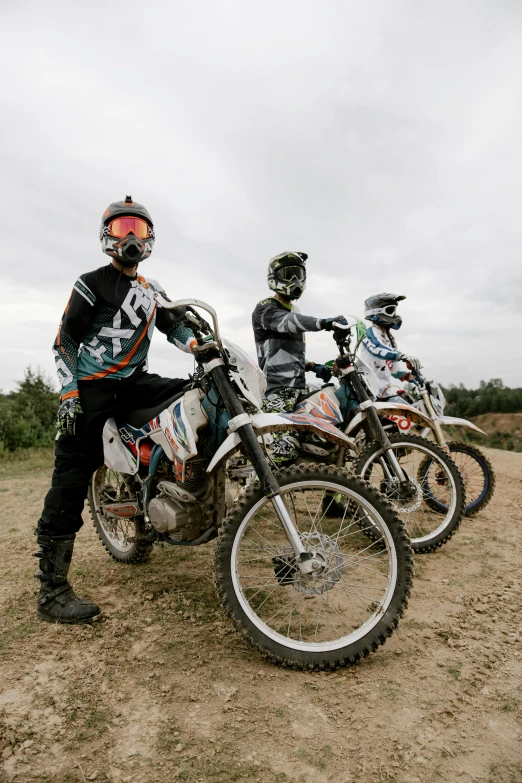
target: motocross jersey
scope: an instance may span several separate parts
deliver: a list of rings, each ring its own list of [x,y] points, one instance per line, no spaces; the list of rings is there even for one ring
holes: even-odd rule
[[[304,332],[321,330],[320,319],[300,314],[298,308],[293,304],[286,305],[274,297],[269,297],[259,302],[253,312],[252,319],[258,362],[267,379],[266,396],[277,390],[289,388],[302,389],[306,388],[305,373],[305,343]]]
[[[119,272],[113,265],[109,264],[94,271],[80,275],[74,286],[63,316],[53,348],[59,380],[61,385],[61,400],[79,395],[77,382],[107,378],[123,379],[146,371],[148,351],[155,326],[167,336],[167,340],[186,352],[190,352],[195,340],[192,331],[175,320],[171,312],[160,307],[153,296],[157,291],[165,296],[164,288],[156,281],[139,276],[132,278]]]
[[[401,381],[409,373],[396,369],[401,353],[397,348],[393,340],[387,331],[376,326],[373,326],[367,329],[366,334],[362,342],[360,351],[361,359],[373,369],[379,379],[379,397],[386,396],[388,388],[392,383],[392,377]]]

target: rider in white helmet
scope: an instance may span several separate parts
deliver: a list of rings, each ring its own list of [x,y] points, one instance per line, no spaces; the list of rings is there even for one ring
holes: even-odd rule
[[[365,318],[373,324],[367,331],[361,345],[361,359],[375,371],[379,381],[379,398],[391,401],[401,401],[400,397],[396,395],[397,380],[403,382],[412,379],[412,371],[420,369],[422,365],[420,360],[399,350],[391,330],[398,330],[402,323],[402,318],[397,313],[398,302],[405,299],[405,296],[386,293],[382,293],[368,298],[365,302]],[[399,370],[399,362],[404,362],[409,371]]]

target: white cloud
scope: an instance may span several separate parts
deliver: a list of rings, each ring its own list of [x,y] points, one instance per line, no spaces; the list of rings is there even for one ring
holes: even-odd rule
[[[76,275],[105,263],[98,242],[99,218],[107,203],[130,192],[154,213],[157,247],[142,272],[162,281],[171,297],[194,296],[211,302],[236,341],[253,351],[249,314],[266,290],[266,265],[269,257],[289,247],[309,252],[309,285],[300,309],[313,315],[360,314],[365,297],[384,289],[407,294],[400,345],[422,358],[431,375],[445,382],[476,384],[480,379],[498,376],[511,385],[522,385],[519,235],[522,108],[518,99],[522,52],[522,10],[517,3],[381,1],[268,0],[264,3],[200,0],[72,4],[50,0],[45,4],[23,1],[3,8],[0,47],[2,125],[0,152],[2,236],[2,328],[5,338],[0,369],[0,387],[10,388],[29,362],[52,371],[51,343]],[[150,355],[152,370],[173,375],[189,371],[190,360],[171,348],[158,333]],[[318,361],[331,356],[333,344],[327,334],[308,336],[309,355]]]

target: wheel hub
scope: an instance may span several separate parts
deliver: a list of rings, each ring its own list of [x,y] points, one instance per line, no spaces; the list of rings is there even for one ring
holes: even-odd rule
[[[407,513],[412,513],[418,509],[422,503],[423,495],[422,488],[419,482],[409,479],[405,484],[401,485],[395,478],[392,482],[382,482],[380,490],[390,501],[395,511],[402,514]]]
[[[342,555],[337,543],[328,536],[317,532],[302,534],[302,539],[314,561],[313,568],[310,574],[301,574],[293,550],[286,546],[278,557],[273,558],[276,576],[281,585],[290,585],[299,592],[312,596],[331,590],[340,579],[342,574]]]

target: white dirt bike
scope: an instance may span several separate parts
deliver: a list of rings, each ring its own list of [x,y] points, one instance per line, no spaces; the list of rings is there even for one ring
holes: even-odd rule
[[[133,411],[124,421],[108,420],[104,430],[105,465],[94,473],[88,497],[95,527],[110,556],[122,563],[137,563],[146,559],[154,541],[177,546],[199,546],[217,537],[215,552],[215,584],[224,609],[252,645],[271,660],[304,669],[327,669],[352,664],[387,641],[407,605],[412,577],[412,554],[408,538],[390,503],[366,483],[341,468],[326,465],[298,466],[274,476],[264,447],[264,435],[280,430],[309,431],[350,451],[357,450],[332,423],[309,416],[258,413],[262,383],[258,369],[239,348],[221,339],[216,314],[210,306],[196,299],[170,302],[157,294],[158,304],[173,311],[192,328],[197,341],[198,369],[186,389],[158,407]],[[257,478],[227,512],[225,479],[227,460],[240,450],[254,467]],[[333,498],[340,499],[345,509],[343,516],[331,520],[326,513]],[[196,307],[211,314],[212,327],[196,312]],[[372,530],[372,540],[363,534],[366,527]]]
[[[341,354],[336,361],[339,385],[327,384],[318,390],[304,393],[296,402],[292,420],[297,421],[300,415],[330,422],[351,439],[352,444],[365,449],[358,457],[340,444],[326,442],[320,434],[306,433],[299,436],[300,461],[317,461],[342,466],[348,461],[353,464],[353,472],[368,481],[388,499],[403,522],[415,553],[431,552],[447,541],[456,531],[463,516],[465,497],[464,485],[457,467],[447,453],[436,444],[423,437],[407,434],[388,433],[385,427],[393,425],[388,416],[406,416],[424,428],[432,426],[430,418],[409,404],[375,402],[374,396],[378,390],[378,382],[374,372],[356,356],[351,342],[355,343],[359,319],[348,317],[347,324],[334,326],[333,337]],[[229,473],[231,479],[244,480],[248,475],[248,463],[232,467]],[[364,525],[367,536],[373,532],[370,526]]]

